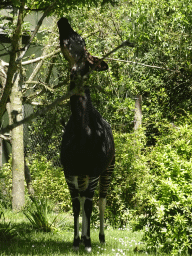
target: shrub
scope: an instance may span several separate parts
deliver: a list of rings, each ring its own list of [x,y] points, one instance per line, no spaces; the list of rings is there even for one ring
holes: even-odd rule
[[[113,173],[112,178],[107,197],[107,204],[106,208],[105,217],[110,224],[115,227],[121,227],[127,224],[127,222],[130,218],[131,212],[134,208],[136,204],[135,198],[135,194],[137,190],[137,183],[143,179],[143,175],[145,168],[145,159],[146,158],[142,157],[141,150],[145,143],[145,137],[142,130],[139,132],[130,134],[117,132],[113,132],[114,136],[116,152],[116,159],[115,168]],[[96,202],[94,204],[93,221],[97,221],[99,216],[98,212],[98,208]],[[98,199],[98,191],[96,191],[96,197],[95,201],[99,200]]]
[[[46,157],[37,154],[32,156],[28,159],[29,163],[28,165],[31,173],[32,181],[32,185],[35,191],[35,196],[41,198],[45,197],[49,200],[53,201],[55,204],[57,209],[61,209],[67,211],[71,209],[71,202],[68,187],[65,180],[64,175],[62,168],[56,167],[53,166],[51,161],[47,161]],[[11,163],[12,159],[11,156],[8,163],[4,164],[0,171],[0,179],[1,183],[0,192],[0,203],[4,208],[11,207],[12,191],[12,168]],[[26,192],[27,195],[27,189]]]
[[[192,192],[192,165],[191,161],[192,153],[192,126],[186,125],[185,126],[175,127],[176,128],[170,127],[169,133],[166,136],[159,138],[157,145],[153,147],[148,151],[149,167],[146,171],[145,178],[139,187],[136,197],[138,203],[138,208],[137,213],[139,217],[137,219],[137,228],[144,228],[145,232],[145,236],[144,238],[147,243],[150,250],[155,250],[158,252],[171,252],[172,255],[176,255],[182,253],[191,252],[192,248]]]
[[[56,218],[51,222],[49,221],[48,214],[48,204],[47,199],[42,198],[40,199],[34,198],[36,197],[31,197],[31,199],[32,203],[25,209],[23,213],[24,213],[27,218],[31,223],[33,227],[33,228],[46,232],[50,232],[53,230],[53,226],[55,222]]]
[[[11,163],[12,159],[10,158],[9,162],[3,165],[0,169],[0,185],[1,183],[0,190],[0,206],[4,206],[2,207],[7,208],[11,207],[12,189],[12,172]]]
[[[45,156],[33,155],[29,162],[30,162],[29,166],[32,178],[32,184],[35,191],[35,196],[41,198],[45,197],[49,200],[53,201],[55,204],[57,209],[61,209],[65,211],[67,211],[71,209],[71,201],[69,192],[67,184],[65,180],[64,174],[62,168],[56,167],[52,165],[51,161],[47,161],[47,159]]]

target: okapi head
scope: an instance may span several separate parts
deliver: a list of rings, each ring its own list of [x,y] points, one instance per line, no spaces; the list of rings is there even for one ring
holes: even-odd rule
[[[108,66],[106,62],[98,58],[93,56],[87,51],[85,41],[83,38],[72,29],[67,19],[67,18],[62,17],[57,23],[59,29],[60,39],[60,44],[61,50],[65,58],[69,63],[73,71],[83,71],[82,75],[87,74],[85,73],[89,72],[89,67],[94,70],[97,71],[103,71],[108,69]]]

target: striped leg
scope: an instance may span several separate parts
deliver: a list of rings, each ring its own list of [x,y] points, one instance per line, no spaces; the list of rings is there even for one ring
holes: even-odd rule
[[[104,226],[104,215],[106,204],[106,199],[107,193],[111,180],[112,173],[114,169],[114,166],[115,158],[114,158],[111,165],[110,166],[100,177],[99,187],[100,193],[99,203],[99,207],[100,215],[99,213],[100,221],[100,228],[99,239],[101,243],[105,243]]]
[[[86,231],[87,227],[86,226],[87,224],[85,220],[86,219],[84,207],[85,199],[86,199],[85,196],[85,192],[88,187],[89,179],[90,178],[86,175],[84,176],[79,176],[78,178],[78,182],[80,194],[80,199],[82,214],[82,229],[81,242],[84,243]]]
[[[82,210],[83,214],[82,215],[82,240],[85,246],[85,250],[88,252],[91,252],[91,248],[90,229],[90,222],[92,211],[92,200],[99,178],[100,177],[88,177],[88,181],[86,190],[82,191],[80,191],[81,196]],[[80,186],[80,178],[79,180],[79,188]]]
[[[74,250],[78,250],[79,248],[80,239],[79,236],[79,219],[80,207],[80,203],[79,198],[74,198],[72,202],[73,206],[74,220],[74,235],[73,248]]]
[[[104,215],[106,204],[106,198],[100,198],[99,201],[99,208],[100,214],[99,212],[100,224],[100,228],[99,239],[101,243],[105,243],[104,227]]]
[[[86,221],[85,223],[86,217],[84,208],[85,198],[86,197],[81,197],[81,202],[82,216],[82,229],[81,242],[84,243],[86,231],[87,227],[86,228],[87,224]]]
[[[65,176],[66,180],[66,181],[68,185],[72,200],[73,211],[74,217],[74,235],[73,248],[74,250],[78,250],[79,248],[80,239],[79,236],[79,222],[80,204],[79,198],[78,185],[78,177],[76,176]]]

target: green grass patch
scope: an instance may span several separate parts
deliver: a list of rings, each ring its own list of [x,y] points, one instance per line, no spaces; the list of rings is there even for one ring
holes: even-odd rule
[[[68,214],[58,214],[56,228],[54,231],[48,233],[34,229],[30,222],[22,212],[18,213],[11,212],[6,210],[4,213],[4,222],[12,224],[17,231],[17,235],[10,239],[9,238],[2,243],[0,243],[0,255],[44,255],[87,255],[84,250],[84,246],[80,246],[79,252],[75,252],[72,250],[73,232],[73,217]],[[92,246],[92,252],[88,255],[146,255],[145,249],[145,245],[141,242],[142,236],[142,232],[132,232],[132,230],[128,228],[120,229],[114,229],[110,227],[107,227],[105,232],[106,236],[106,245],[100,245],[98,236],[99,234],[99,229],[92,228],[91,232]],[[56,216],[56,213],[49,213],[48,216],[51,222]]]

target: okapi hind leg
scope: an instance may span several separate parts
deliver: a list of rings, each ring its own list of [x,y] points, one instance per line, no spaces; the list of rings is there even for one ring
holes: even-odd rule
[[[111,163],[111,164],[105,172],[100,176],[99,185],[100,194],[99,199],[99,208],[100,214],[99,212],[100,222],[100,230],[99,237],[100,243],[105,243],[104,225],[104,215],[106,206],[106,202],[107,192],[111,182],[111,177],[114,169],[115,157],[114,157]]]
[[[79,197],[78,184],[78,177],[76,176],[65,175],[66,181],[68,185],[72,201],[73,212],[74,216],[74,234],[73,249],[78,251],[80,242],[79,233],[79,223],[80,205]]]
[[[100,198],[99,201],[99,208],[100,214],[99,212],[100,224],[100,230],[99,237],[100,243],[105,243],[104,227],[104,216],[106,204],[106,198]]]
[[[91,246],[90,229],[90,222],[92,211],[92,199],[87,198],[85,199],[84,208],[86,220],[86,234],[83,239],[85,241],[83,241],[85,246],[85,250],[88,252],[91,252],[92,249]]]

